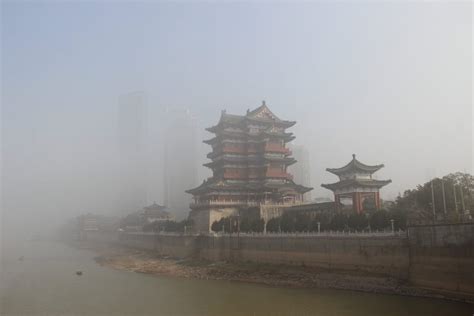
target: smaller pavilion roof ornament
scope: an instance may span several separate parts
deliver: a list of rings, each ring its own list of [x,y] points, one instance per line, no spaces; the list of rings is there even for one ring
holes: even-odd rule
[[[364,164],[357,160],[355,154],[352,154],[353,159],[349,163],[344,166],[340,168],[327,168],[326,170],[338,176],[340,181],[336,183],[328,184],[322,184],[321,186],[334,191],[339,188],[346,187],[373,187],[380,188],[392,182],[389,180],[376,180],[372,178],[372,174],[380,169],[385,166],[382,164],[372,166]]]
[[[355,172],[362,172],[372,174],[384,167],[384,164],[374,165],[367,165],[363,163],[356,159],[356,154],[352,154],[352,159],[349,163],[344,166],[340,168],[328,168],[325,170],[336,175],[341,176],[339,175]]]
[[[325,184],[321,184],[321,186],[334,192],[336,204],[336,210],[340,209],[341,198],[352,198],[352,209],[358,213],[364,210],[364,200],[371,197],[375,203],[375,207],[377,210],[380,206],[379,190],[386,185],[392,182],[391,180],[379,180],[373,179],[372,174],[383,167],[385,166],[382,164],[370,166],[362,163],[356,159],[356,155],[352,153],[352,160],[347,164],[340,168],[327,168],[326,170],[338,176],[339,177],[339,181],[335,183]]]

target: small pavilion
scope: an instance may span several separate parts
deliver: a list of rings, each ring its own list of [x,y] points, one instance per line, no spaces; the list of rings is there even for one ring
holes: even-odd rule
[[[336,209],[339,210],[342,200],[352,199],[352,207],[355,212],[360,213],[364,211],[364,201],[368,199],[373,199],[376,209],[380,209],[380,200],[379,189],[392,182],[389,180],[377,180],[372,178],[372,174],[384,167],[383,164],[371,166],[362,163],[356,159],[356,155],[352,154],[352,159],[348,164],[340,168],[326,168],[327,171],[336,175],[339,177],[339,181],[331,184],[322,184],[321,186],[334,192]]]

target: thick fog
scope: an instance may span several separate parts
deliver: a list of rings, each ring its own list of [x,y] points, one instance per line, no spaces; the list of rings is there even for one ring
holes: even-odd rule
[[[2,195],[3,231],[37,232],[55,226],[70,217],[85,213],[124,215],[138,204],[169,204],[175,201],[176,219],[185,218],[187,199],[181,203],[177,194],[189,199],[180,188],[197,185],[211,173],[202,166],[211,147],[201,143],[212,136],[203,129],[217,124],[221,110],[240,115],[259,106],[263,100],[278,117],[298,122],[291,130],[296,136],[294,145],[303,145],[308,152],[312,198],[332,197],[332,193],[319,185],[337,180],[324,169],[344,166],[356,153],[359,160],[368,164],[386,164],[377,177],[394,181],[382,190],[382,199],[393,199],[401,192],[434,177],[457,171],[472,172],[473,155],[472,124],[472,5],[468,3],[308,3],[292,4],[260,3],[256,4],[79,2],[7,2],[2,2]],[[132,105],[132,112],[126,109],[127,102]]]

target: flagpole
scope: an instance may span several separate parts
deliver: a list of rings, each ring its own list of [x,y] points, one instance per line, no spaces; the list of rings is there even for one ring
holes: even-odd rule
[[[433,220],[436,220],[435,203],[434,199],[434,195],[433,180],[431,180],[431,188],[432,204]]]
[[[442,187],[442,193],[443,201],[444,213],[445,217],[447,213],[446,204],[446,199],[445,192],[444,181],[445,180],[441,179]]]

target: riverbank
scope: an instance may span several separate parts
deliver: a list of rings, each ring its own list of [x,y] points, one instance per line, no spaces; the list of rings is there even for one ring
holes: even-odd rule
[[[0,315],[147,315],[198,315],[215,316],[226,315],[230,316],[253,315],[327,315],[350,316],[376,316],[383,312],[385,316],[419,316],[472,315],[473,310],[469,305],[457,302],[395,295],[378,295],[360,292],[319,289],[296,289],[285,286],[263,286],[257,283],[218,281],[179,277],[165,277],[157,275],[129,272],[97,264],[93,258],[106,253],[113,255],[116,251],[108,247],[96,250],[86,245],[73,247],[62,242],[50,241],[27,241],[4,247],[2,254],[2,267],[4,272],[0,283],[1,293]],[[76,271],[83,271],[82,275],[78,276]],[[23,261],[18,259],[24,255]]]
[[[260,264],[248,262],[212,262],[200,260],[170,258],[166,256],[160,256],[150,252],[114,246],[109,248],[93,249],[99,254],[94,259],[100,265],[116,269],[149,274],[183,278],[198,279],[235,281],[262,284],[279,287],[304,288],[316,288],[346,290],[358,291],[374,293],[443,298],[444,296],[422,289],[411,287],[396,279],[364,273],[355,274],[342,271],[334,272],[310,267],[267,264]]]

